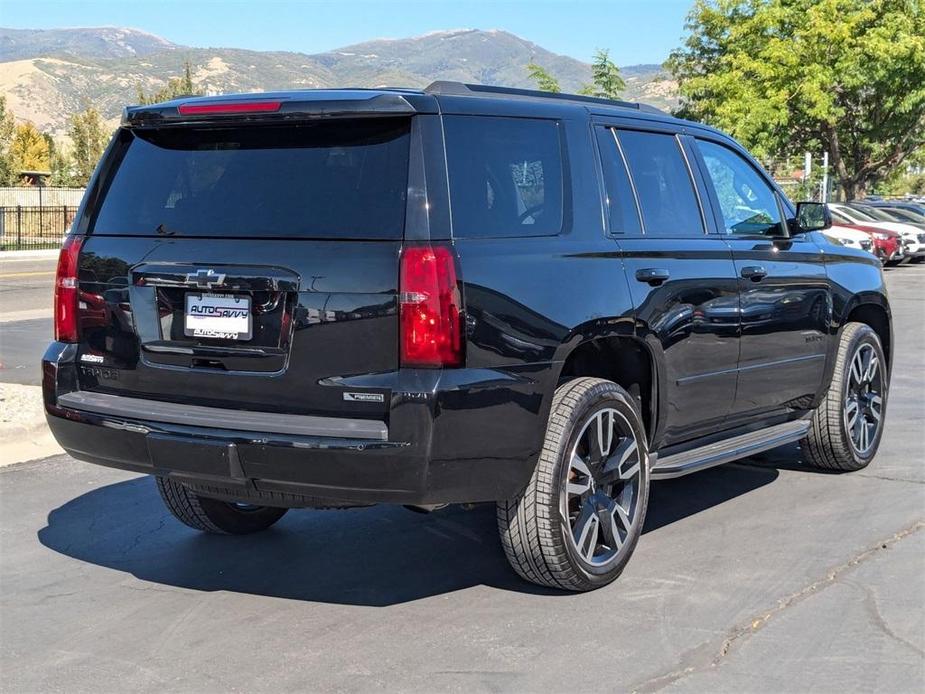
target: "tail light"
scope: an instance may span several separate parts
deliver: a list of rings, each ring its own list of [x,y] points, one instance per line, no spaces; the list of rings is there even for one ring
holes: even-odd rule
[[[54,308],[54,324],[55,340],[63,342],[78,342],[78,258],[83,240],[82,236],[67,236],[60,251],[57,267],[55,285]]]
[[[402,365],[425,367],[454,367],[463,365],[463,355],[461,298],[458,286],[454,255],[449,248],[442,246],[407,246],[402,252],[400,267],[400,353]]]

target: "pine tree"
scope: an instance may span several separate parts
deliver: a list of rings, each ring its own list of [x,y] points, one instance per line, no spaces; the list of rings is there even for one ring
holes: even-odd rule
[[[617,100],[621,98],[622,93],[625,89],[626,85],[621,75],[618,67],[609,57],[609,51],[605,49],[597,49],[592,65],[592,83],[583,87],[580,91],[581,94],[602,98]]]
[[[537,83],[538,88],[542,91],[557,93],[561,91],[558,80],[554,77],[543,67],[535,63],[531,62],[527,67],[529,77]]]
[[[137,99],[139,104],[145,105],[158,103],[186,96],[202,95],[205,91],[196,87],[193,81],[190,62],[185,61],[182,77],[170,78],[165,86],[148,97],[140,85],[137,88]]]

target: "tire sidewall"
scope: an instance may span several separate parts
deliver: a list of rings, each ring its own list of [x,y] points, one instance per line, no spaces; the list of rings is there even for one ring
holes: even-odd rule
[[[559,534],[573,569],[583,581],[593,587],[603,586],[611,582],[620,575],[631,557],[642,531],[647,509],[649,489],[649,456],[644,427],[634,401],[626,392],[614,383],[604,382],[597,387],[585,394],[576,406],[571,409],[568,421],[569,432],[557,456],[554,478],[557,486],[553,501],[554,508],[549,508],[550,516],[559,527]],[[571,527],[562,517],[560,509],[562,489],[568,468],[568,459],[585,422],[596,412],[608,408],[616,409],[629,424],[635,436],[640,453],[640,475],[637,519],[621,552],[615,562],[602,566],[592,566],[578,555],[571,537]]]

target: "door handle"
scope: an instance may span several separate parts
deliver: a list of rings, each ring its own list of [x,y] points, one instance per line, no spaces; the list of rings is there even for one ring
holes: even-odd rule
[[[751,280],[754,282],[758,282],[767,276],[768,272],[763,266],[746,266],[742,268],[740,273],[742,278]]]
[[[670,277],[670,273],[667,269],[661,268],[643,268],[636,271],[635,276],[638,281],[647,283],[653,286],[657,286],[668,280]]]

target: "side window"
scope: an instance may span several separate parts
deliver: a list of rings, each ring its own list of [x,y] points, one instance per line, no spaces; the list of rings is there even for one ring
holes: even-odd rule
[[[675,237],[704,236],[702,216],[688,168],[678,141],[673,135],[631,131],[619,131],[618,138],[640,203],[645,235],[650,236]]]
[[[622,155],[618,149],[614,132],[611,128],[596,128],[606,194],[606,201],[610,232],[619,235],[639,235],[641,230],[636,201]]]
[[[455,237],[509,237],[555,235],[561,231],[563,220],[563,169],[559,128],[556,121],[474,116],[445,116],[444,122],[453,232]]]
[[[785,235],[777,199],[774,191],[748,162],[737,153],[721,145],[698,139],[697,144],[703,157],[721,209],[726,233],[731,234],[779,236]]]

